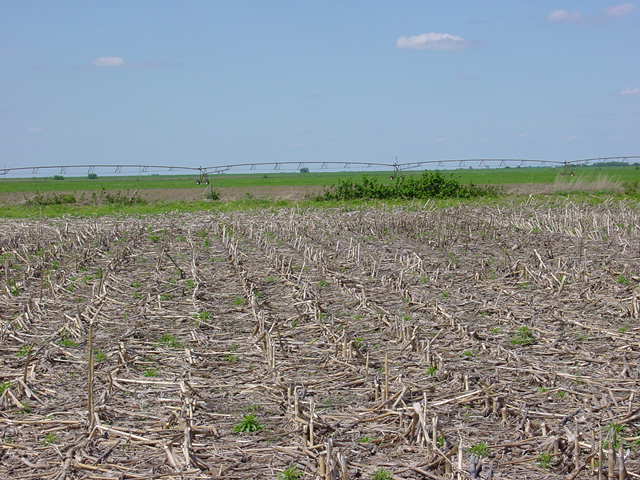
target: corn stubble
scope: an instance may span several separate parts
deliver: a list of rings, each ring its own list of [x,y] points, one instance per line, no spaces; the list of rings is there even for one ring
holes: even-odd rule
[[[0,239],[0,477],[27,477],[36,465],[42,478],[156,478],[179,479],[234,478],[316,478],[324,480],[355,478],[515,478],[524,479],[631,478],[640,468],[638,457],[638,344],[640,243],[638,211],[621,203],[591,206],[566,202],[551,206],[532,201],[524,205],[410,210],[286,210],[254,213],[161,215],[141,218],[65,219],[50,221],[3,221]]]

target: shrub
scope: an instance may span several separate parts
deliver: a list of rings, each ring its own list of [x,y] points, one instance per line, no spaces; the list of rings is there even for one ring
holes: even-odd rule
[[[302,174],[310,173],[310,172],[309,168],[305,167],[301,168],[300,168],[299,172]]]
[[[89,173],[87,176],[87,178],[93,180],[98,178],[98,175],[95,173]]]
[[[64,176],[62,175],[54,175],[53,179],[56,180],[64,180]]]
[[[26,201],[27,205],[32,205],[43,206],[54,205],[71,204],[76,203],[77,200],[75,196],[71,194],[58,194],[54,193],[50,194],[45,194],[39,193],[34,196],[30,198]]]
[[[480,196],[497,196],[498,190],[494,187],[483,187],[472,184],[468,185],[462,184],[452,177],[446,177],[438,172],[425,171],[421,176],[395,176],[392,183],[383,183],[375,178],[364,176],[359,183],[351,180],[343,180],[330,188],[317,199],[321,200],[387,199],[468,198]]]
[[[147,202],[139,195],[137,191],[116,191],[110,192],[103,188],[101,191],[100,195],[103,199],[104,203],[112,205],[135,205],[146,204]]]

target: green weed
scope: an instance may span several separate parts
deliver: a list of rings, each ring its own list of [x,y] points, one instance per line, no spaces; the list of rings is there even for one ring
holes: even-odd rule
[[[469,448],[469,453],[470,453],[477,456],[478,457],[486,457],[488,456],[490,452],[490,448],[486,442],[480,442],[476,444],[475,444]]]
[[[59,440],[56,434],[52,432],[50,432],[45,435],[43,441],[46,445],[50,445],[58,443]]]
[[[183,344],[174,334],[165,333],[160,337],[159,342],[162,345],[175,349],[182,348]]]
[[[393,478],[392,474],[388,471],[384,469],[378,469],[371,478],[373,479],[371,480],[392,480]]]
[[[554,456],[553,454],[545,452],[546,453],[541,453],[537,458],[537,464],[541,467],[545,469],[551,469]]]
[[[626,276],[622,274],[620,274],[617,278],[617,283],[624,285],[628,285],[631,283],[629,279]]]
[[[0,384],[0,396],[2,396],[5,392],[11,388],[12,384],[12,382],[10,381],[6,381],[1,383]]]
[[[79,346],[79,343],[78,343],[71,339],[67,337],[63,337],[59,342],[59,346],[60,345],[67,348],[74,348]]]
[[[533,333],[533,332],[530,328],[526,326],[522,326],[517,330],[515,335],[511,339],[510,341],[512,345],[528,346],[536,343],[536,338]]]
[[[303,472],[295,466],[289,466],[288,468],[278,474],[277,477],[278,480],[298,480],[302,478]]]
[[[255,414],[245,414],[243,418],[239,423],[235,425],[233,429],[235,433],[252,433],[257,432],[263,430],[264,426],[260,422]]]
[[[19,358],[24,358],[26,357],[32,352],[33,348],[32,346],[24,345],[19,350],[16,354]]]

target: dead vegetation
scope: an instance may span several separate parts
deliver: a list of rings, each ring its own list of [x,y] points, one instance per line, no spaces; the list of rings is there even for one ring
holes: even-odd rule
[[[640,402],[638,396],[640,215],[624,204],[589,206],[567,203],[556,206],[478,207],[415,211],[367,211],[285,210],[275,213],[196,214],[124,219],[33,221],[4,221],[0,233],[0,477],[16,479],[257,479],[518,479],[639,478]]]

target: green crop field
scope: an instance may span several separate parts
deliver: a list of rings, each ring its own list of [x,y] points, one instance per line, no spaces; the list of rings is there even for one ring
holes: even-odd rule
[[[61,180],[56,180],[51,177],[15,179],[0,179],[0,193],[29,192],[120,190],[197,188],[202,186],[196,184],[196,175],[142,175],[140,176],[106,176],[91,180],[85,177],[67,177]],[[592,181],[603,177],[613,181],[628,182],[640,181],[640,170],[639,166],[615,167],[592,167],[573,168],[574,176],[568,178],[563,168],[519,168],[443,170],[442,174],[451,175],[463,183],[503,185],[507,184],[542,183],[552,183],[558,179],[577,179]],[[358,179],[364,175],[387,179],[393,174],[389,171],[379,172],[331,172],[287,173],[281,172],[246,174],[223,174],[209,176],[215,187],[289,186],[312,186],[332,185],[343,179]],[[420,171],[402,172],[407,175],[419,175]]]

